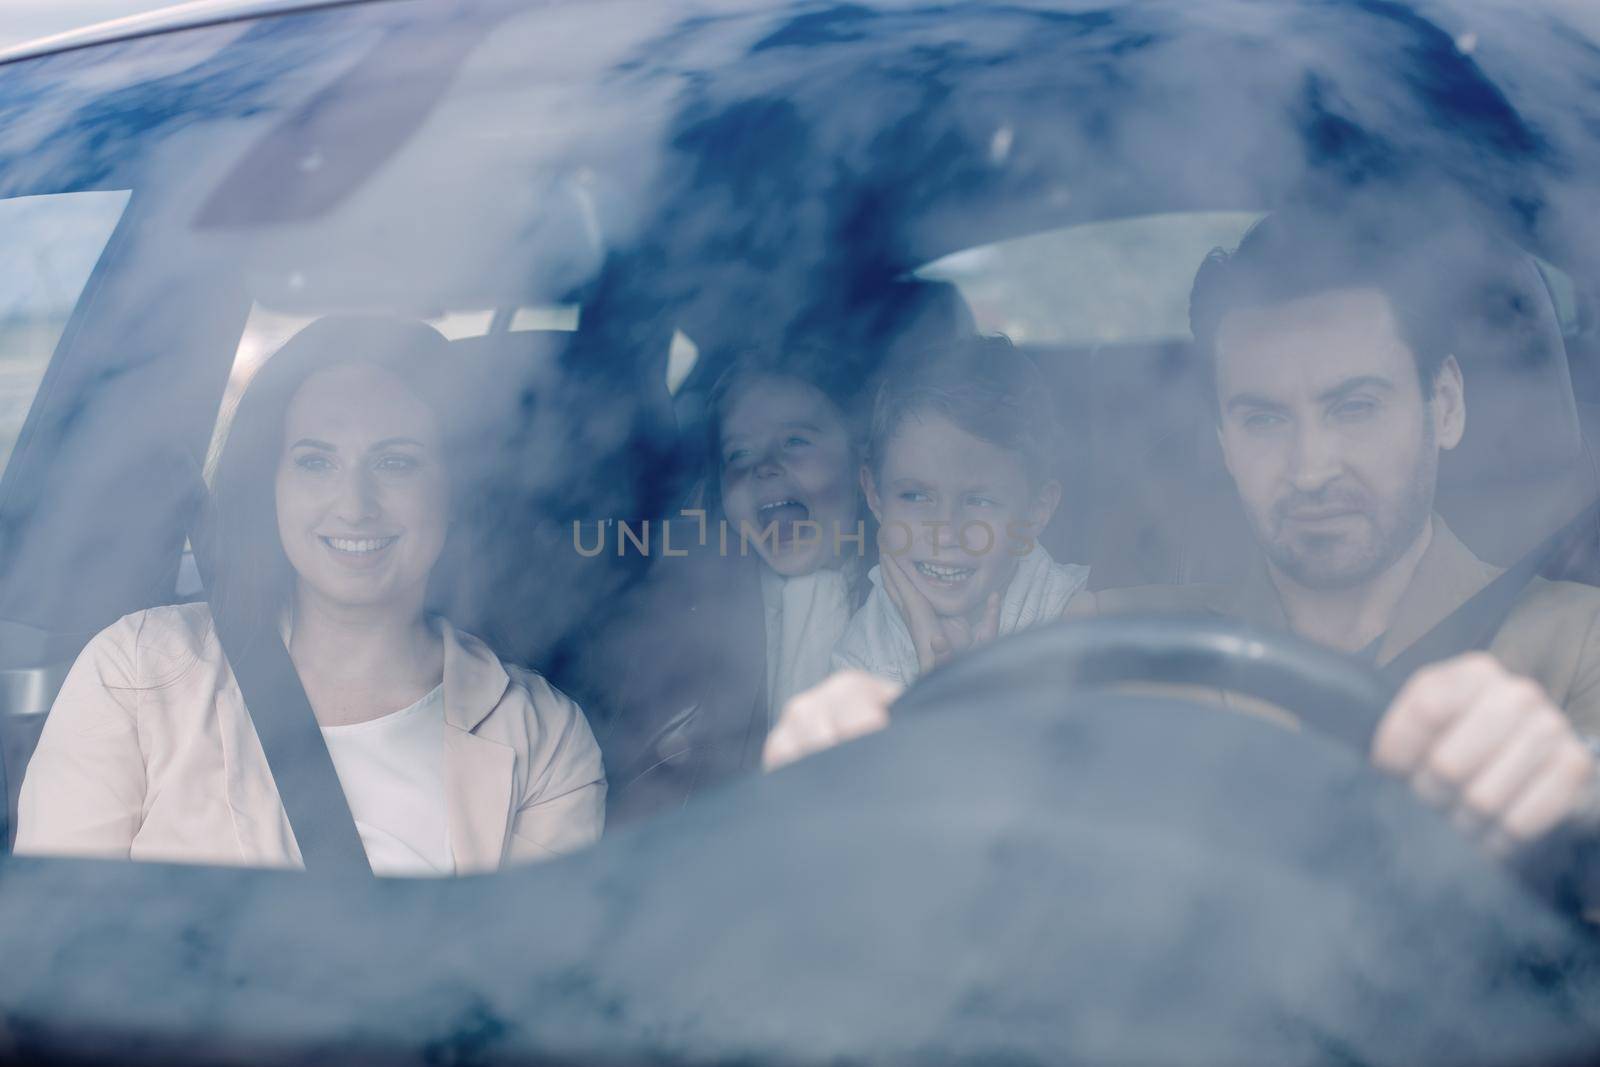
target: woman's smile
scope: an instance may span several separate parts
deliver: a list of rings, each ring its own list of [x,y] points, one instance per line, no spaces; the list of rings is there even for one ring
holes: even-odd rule
[[[311,596],[340,607],[384,606],[386,610],[420,611],[429,574],[443,548],[448,526],[449,487],[439,456],[439,430],[434,412],[393,374],[367,364],[336,365],[311,375],[295,394],[285,418],[285,442],[276,479],[276,502],[283,547],[296,576],[298,597]]]
[[[323,537],[322,542],[336,552],[347,553],[347,555],[370,555],[375,552],[381,552],[400,538],[397,534],[391,537]]]
[[[400,540],[399,534],[378,537],[368,536],[359,537],[319,535],[318,539],[327,546],[336,559],[348,564],[359,566],[370,566],[389,554],[388,550]]]

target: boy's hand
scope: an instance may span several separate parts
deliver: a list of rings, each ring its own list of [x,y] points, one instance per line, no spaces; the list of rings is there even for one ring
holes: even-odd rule
[[[889,707],[900,694],[901,686],[863,671],[850,670],[835,673],[818,685],[795,696],[785,704],[777,724],[769,734],[763,750],[762,765],[768,771],[881,729],[889,724]]]
[[[1474,652],[1419,670],[1402,689],[1378,727],[1371,756],[1376,767],[1405,778],[1425,801],[1447,812],[1458,826],[1482,840],[1491,852],[1502,856],[1542,836],[1588,803],[1595,780],[1595,759],[1562,712],[1536,683],[1508,672],[1493,656]]]
[[[921,671],[926,672],[960,651],[997,637],[1000,602],[998,593],[991,594],[986,604],[984,617],[976,627],[969,627],[965,619],[940,617],[896,556],[886,555],[879,560],[886,591],[905,622],[915,644]]]

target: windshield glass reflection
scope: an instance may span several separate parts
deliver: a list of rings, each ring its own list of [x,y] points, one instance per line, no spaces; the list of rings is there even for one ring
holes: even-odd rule
[[[468,993],[395,1024],[396,1046],[653,1050],[660,1035],[688,1059],[1044,1055],[1228,1059],[1235,1047],[1408,1062],[1446,1051],[1563,1053],[1588,1039],[1587,971],[1557,967],[1545,989],[1499,980],[1530,959],[1578,960],[1600,881],[1591,875],[1600,708],[1596,293],[1598,26],[1586,8],[1290,4],[961,6],[486,2],[442,8],[365,3],[185,29],[0,66],[0,668],[10,680],[0,733],[17,854],[109,860],[131,908],[190,877],[199,923],[299,923],[326,886],[383,887],[298,962],[435,963]],[[428,939],[471,900],[494,901],[499,931],[459,929],[460,967]],[[32,890],[83,888],[85,867],[12,862]],[[202,998],[205,971],[159,951],[161,987]],[[136,999],[95,1007],[101,1035],[139,1028]],[[1130,1011],[1154,998],[1177,1020],[1134,1039]],[[229,867],[306,869],[269,894]],[[46,1031],[89,1004],[53,986]],[[703,965],[671,984],[663,970],[690,942]],[[159,915],[107,951],[148,950]],[[1402,987],[1431,1006],[1387,1023]],[[1084,954],[1125,968],[1091,981]]]

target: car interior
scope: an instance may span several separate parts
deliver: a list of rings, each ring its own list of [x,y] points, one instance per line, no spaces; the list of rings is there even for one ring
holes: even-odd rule
[[[1233,246],[1265,212],[1390,184],[1502,241],[1516,283],[1459,336],[1469,415],[1464,440],[1442,460],[1436,509],[1474,553],[1497,565],[1600,586],[1600,262],[1585,229],[1583,159],[1552,165],[1487,71],[1496,59],[1393,5],[1216,5],[1131,5],[1127,15],[1029,5],[804,5],[778,14],[719,0],[694,19],[651,1],[598,25],[593,4],[327,4],[0,64],[0,672],[0,753],[8,850],[23,776],[56,692],[85,643],[125,613],[207,598],[212,466],[249,377],[298,329],[326,314],[382,314],[427,322],[443,333],[472,418],[456,528],[434,576],[430,607],[576,697],[600,734],[625,715],[587,673],[586,653],[615,634],[663,559],[661,530],[704,501],[712,388],[740,351],[823,344],[869,392],[886,367],[956,334],[1004,334],[1042,371],[1059,417],[1062,505],[1040,540],[1055,559],[1090,566],[1089,589],[1230,583],[1258,562],[1253,537],[1224,463],[1204,367],[1188,331],[1189,285],[1210,249]],[[1415,898],[1352,935],[1369,902],[1338,895],[1340,870],[1386,863],[1380,802],[1285,848],[1274,833],[1220,824],[1089,760],[1013,777],[1035,740],[1075,754],[1073,728],[1036,712],[1100,645],[1023,633],[979,668],[912,689],[909,707],[967,707],[1006,686],[984,711],[1016,716],[967,778],[982,803],[957,811],[949,767],[977,748],[978,716],[929,716],[893,765],[872,740],[681,815],[658,839],[630,828],[548,871],[390,888],[324,938],[362,944],[340,967],[280,971],[325,999],[377,972],[421,974],[447,1006],[402,1022],[428,1032],[427,1062],[481,1062],[515,1040],[651,1062],[660,1043],[724,1063],[818,1059],[829,1033],[716,1029],[759,1013],[791,977],[820,998],[848,993],[805,966],[859,950],[868,981],[910,990],[908,1016],[836,1013],[841,1033],[953,1032],[948,1060],[994,1036],[1045,1019],[1101,1039],[1100,996],[1192,1012],[1203,1037],[1245,946],[1272,965],[1250,975],[1309,1006],[1263,1025],[1317,1062],[1390,1062],[1318,1030],[1327,998],[1272,969],[1356,944],[1376,973],[1356,1000],[1411,982],[1445,997],[1501,988],[1448,932],[1520,891],[1452,837],[1393,864]],[[165,869],[109,875],[159,903],[114,934],[139,957],[316,959],[323,949],[240,923],[239,944],[210,945],[203,923],[236,905],[275,917],[320,906],[314,885],[194,870],[215,908],[196,919]],[[1202,796],[1229,761],[1293,755],[1291,734],[1172,715],[1165,773]],[[1429,1015],[1428,1033],[1459,1031],[1472,1053],[1593,1010],[1518,1002],[1501,1015]],[[1486,960],[1515,922],[1556,947],[1516,976],[1551,986],[1566,932],[1520,912],[1485,936]],[[23,861],[6,879],[60,905],[86,867]],[[1353,658],[1293,661],[1326,681],[1316,708],[1392,695],[1336,676]],[[1039,834],[1066,856],[1102,847],[1139,870],[1127,891],[1103,870],[1057,869]],[[1331,41],[1345,18],[1365,19],[1326,63],[1261,46],[1275,32]],[[1348,791],[1348,758],[1307,747],[1279,770]],[[37,982],[40,997],[111,997],[72,959]],[[217,1005],[280,992],[242,982],[181,1019],[180,1033],[237,1022]],[[536,952],[475,921],[532,901],[567,902],[525,919]],[[1119,803],[1158,828],[1126,848],[1088,823]],[[481,958],[518,976],[489,998],[452,976]],[[912,963],[959,933],[1004,956]],[[803,895],[785,922],[740,909],[778,886]],[[1086,947],[1075,961],[1043,950],[1033,932],[1055,922]],[[919,986],[971,971],[980,992],[948,1004]],[[1204,974],[1175,967],[1187,939],[1221,946]],[[952,912],[927,887],[992,891],[983,906]],[[1127,905],[1109,921],[1060,904],[1074,893]],[[838,826],[864,836],[853,866],[825,848]],[[1182,914],[1157,889],[1189,877],[1201,888]],[[1193,829],[1266,861],[1236,870]],[[1554,190],[1540,216],[1522,171],[1544,175]],[[1404,879],[1433,860],[1450,893]],[[1025,1010],[997,1021],[986,1011],[1020,989]],[[1059,805],[1029,822],[1025,787]],[[124,917],[71,915],[74,928],[108,929]],[[1143,742],[1133,723],[1111,728],[1128,752]],[[1114,964],[1145,970],[1124,985],[1102,977]],[[1405,794],[1398,823],[1433,816]],[[255,1036],[276,1056],[269,1011]],[[895,822],[928,796],[924,823]],[[1267,52],[1259,78],[1230,76]],[[650,524],[650,550],[624,544]],[[977,840],[987,868],[956,847]]]
[[[493,462],[475,494],[476,523],[441,578],[453,616],[559,682],[649,561],[633,554],[571,552],[572,523],[660,523],[675,516],[704,478],[699,411],[735,342],[782,344],[786,330],[830,319],[866,390],[884,356],[881,339],[890,306],[937,292],[984,332],[1009,334],[1049,378],[1065,436],[1059,467],[1066,501],[1043,540],[1057,558],[1089,564],[1094,587],[1227,581],[1249,564],[1248,533],[1224,468],[1184,327],[1188,283],[1197,256],[1240,235],[1266,204],[1201,203],[1146,188],[1136,207],[1062,202],[1054,187],[1021,192],[1003,175],[968,185],[959,204],[883,204],[873,227],[851,229],[789,209],[810,130],[794,105],[739,102],[718,112],[683,108],[674,128],[679,159],[647,169],[628,161],[626,145],[650,141],[661,100],[619,112],[620,89],[569,104],[599,108],[604,120],[530,139],[515,115],[576,91],[554,74],[508,91],[505,76],[522,59],[480,25],[419,47],[418,28],[334,12],[303,16],[353,45],[328,50],[323,93],[297,88],[258,115],[200,138],[130,142],[126,157],[36,178],[8,176],[8,196],[133,190],[63,329],[4,481],[16,550],[0,616],[29,628],[32,639],[11,643],[5,768],[13,798],[50,696],[83,640],[119,613],[205,592],[185,548],[206,511],[200,477],[232,395],[289,324],[341,311],[387,311],[448,325],[463,377],[483,403],[481,453]],[[1473,549],[1501,565],[1519,560],[1596,497],[1591,441],[1600,424],[1592,283],[1529,257],[1524,290],[1538,328],[1461,353],[1472,413],[1465,441],[1445,459],[1438,508]],[[197,32],[157,71],[175,102],[203,87],[241,31],[224,25]],[[1547,575],[1600,576],[1592,536],[1552,554]],[[117,535],[65,540],[55,532],[88,508],[118,513]],[[769,229],[810,224],[800,250],[775,256]],[[255,46],[283,61],[307,62],[289,33]],[[116,108],[61,141],[93,149]],[[1005,146],[1041,136],[1025,116],[1007,113]],[[934,160],[960,160],[968,147],[958,139],[926,150]],[[865,178],[831,212],[881,195]],[[1010,268],[1021,245],[1055,272]],[[54,595],[61,573],[82,577],[74,597]],[[136,466],[92,462],[112,449],[139,458]],[[427,164],[440,157],[463,161],[442,177]],[[135,66],[128,101],[139,103],[143,72]],[[168,411],[157,426],[128,413]],[[1118,312],[1118,287],[1140,296]],[[578,312],[551,329],[555,308]],[[419,205],[401,229],[395,211]]]
[[[452,617],[558,682],[650,560],[634,554],[572,552],[572,524],[671,520],[703,480],[700,412],[733,342],[782,344],[784,329],[831,317],[866,389],[881,360],[886,309],[895,302],[950,301],[984,333],[1008,333],[1050,380],[1064,433],[1059,465],[1065,503],[1042,540],[1056,558],[1090,564],[1093,587],[1227,581],[1249,564],[1248,531],[1227,477],[1185,330],[1188,278],[1212,240],[1239,236],[1265,205],[1197,204],[1145,195],[1142,210],[1096,210],[997,184],[966,191],[960,226],[947,224],[951,205],[885,207],[874,230],[819,238],[789,261],[773,260],[765,229],[784,220],[782,160],[806,135],[792,109],[691,114],[677,134],[683,160],[654,175],[624,162],[629,138],[647,138],[654,103],[550,143],[532,143],[506,115],[475,109],[516,57],[468,32],[416,53],[414,28],[382,35],[328,12],[329,27],[378,42],[339,66],[322,95],[301,93],[210,139],[156,143],[71,184],[8,178],[6,196],[132,188],[131,199],[68,318],[5,477],[0,513],[11,518],[15,549],[0,614],[27,639],[7,643],[4,763],[12,802],[52,692],[83,640],[121,612],[204,595],[187,546],[205,510],[202,475],[231,397],[288,326],[339,311],[386,311],[441,324],[482,408],[480,453],[490,460],[474,497],[472,530],[440,578]],[[1461,353],[1472,413],[1465,441],[1445,459],[1438,508],[1473,549],[1503,566],[1523,557],[1597,496],[1591,444],[1600,424],[1593,282],[1528,258],[1524,282],[1538,328]],[[1600,579],[1592,535],[1551,553],[1548,575]],[[86,508],[121,515],[115,536],[63,540],[55,531]],[[1063,269],[1056,278],[1006,271],[1007,251],[1022,242]],[[1141,302],[1119,316],[1098,313],[1114,287],[1133,283]],[[216,51],[196,46],[194,63],[172,77],[200,86]],[[464,159],[447,194],[426,161],[445,156]],[[393,59],[429,75],[395,96]],[[54,595],[62,572],[82,577],[72,598]],[[391,223],[397,206],[422,205],[403,231]],[[108,451],[140,457],[137,466],[93,462]],[[442,71],[458,72],[467,88],[443,88]],[[211,30],[224,50],[237,28]],[[559,93],[553,78],[523,92]],[[750,214],[728,216],[729,195]],[[637,191],[654,181],[656,206]],[[160,421],[126,417],[160,408]],[[723,211],[707,236],[694,230]],[[1116,243],[1119,225],[1140,238]],[[89,145],[97,126],[73,134]]]

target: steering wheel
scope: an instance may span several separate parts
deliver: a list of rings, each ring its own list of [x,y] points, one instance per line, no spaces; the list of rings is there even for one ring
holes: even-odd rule
[[[1118,616],[1035,627],[972,651],[919,679],[896,703],[899,712],[950,706],[973,706],[992,701],[994,693],[1004,691],[1010,700],[1040,707],[1058,706],[1064,693],[1142,683],[1224,690],[1266,701],[1288,712],[1304,727],[1367,754],[1379,723],[1397,689],[1371,666],[1292,635],[1210,617]]]
[[[1202,693],[1185,700],[1182,688],[1229,692],[1265,701],[1286,712],[1310,733],[1345,745],[1367,760],[1378,724],[1398,691],[1395,685],[1367,663],[1288,634],[1215,618],[1128,615],[1070,622],[1032,628],[968,653],[919,679],[896,703],[897,714],[992,705],[998,692],[1019,712],[1047,715],[1057,713],[1065,697],[1126,685],[1149,684],[1179,687],[1180,692],[1162,694],[1181,703],[1202,703]],[[1600,898],[1600,842],[1592,831],[1569,825],[1557,829],[1513,858],[1512,865],[1523,884],[1540,898],[1566,912],[1579,912]]]

